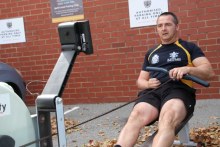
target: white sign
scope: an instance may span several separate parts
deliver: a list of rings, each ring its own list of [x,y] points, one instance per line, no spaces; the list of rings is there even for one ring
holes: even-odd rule
[[[0,44],[8,44],[15,43],[26,42],[25,34],[24,25],[23,17],[19,18],[5,19],[0,20]]]
[[[156,21],[158,17],[161,13],[169,11],[168,10],[168,1],[166,0],[129,0],[129,7],[130,23],[130,27],[132,28],[136,27],[147,26],[156,25]]]
[[[0,94],[0,118],[2,116],[9,115],[11,113],[10,102],[10,95],[8,94]]]
[[[51,11],[52,21],[53,23],[69,21],[84,19],[83,1],[81,0],[50,0],[51,4]]]

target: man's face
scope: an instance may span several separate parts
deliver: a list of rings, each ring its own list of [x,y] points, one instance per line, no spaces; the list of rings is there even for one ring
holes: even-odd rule
[[[163,44],[167,44],[175,42],[178,36],[177,35],[178,29],[178,25],[175,24],[173,20],[173,17],[170,15],[163,15],[165,16],[160,16],[157,21],[157,31]]]

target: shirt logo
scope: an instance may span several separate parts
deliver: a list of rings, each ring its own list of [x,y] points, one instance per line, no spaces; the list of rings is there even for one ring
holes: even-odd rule
[[[153,64],[155,64],[159,62],[159,56],[156,54],[152,57],[151,62]]]
[[[167,62],[180,61],[181,61],[181,58],[178,58],[179,53],[175,52],[171,52],[173,53],[170,53],[170,58],[167,59]]]

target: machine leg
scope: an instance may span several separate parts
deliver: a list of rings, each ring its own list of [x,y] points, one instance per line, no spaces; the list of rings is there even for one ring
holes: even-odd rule
[[[58,139],[59,143],[59,147],[64,147],[68,146],[66,144],[66,135],[65,131],[64,116],[63,103],[62,98],[58,97],[56,99],[56,115],[57,125]]]

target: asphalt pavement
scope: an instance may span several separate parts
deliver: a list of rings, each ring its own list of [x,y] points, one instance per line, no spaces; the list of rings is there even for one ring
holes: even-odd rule
[[[67,139],[67,147],[81,147],[89,142],[90,140],[103,141],[107,139],[117,139],[120,131],[126,122],[129,115],[133,107],[133,103],[128,105],[110,113],[99,118],[93,120],[77,127],[77,129],[71,133],[67,133],[66,137]],[[220,123],[220,99],[211,99],[207,100],[197,100],[197,102],[195,110],[194,115],[189,122],[190,128],[208,127],[211,124],[216,122]],[[65,112],[73,108],[75,110],[65,115],[65,118],[76,121],[79,123],[81,123],[94,118],[120,106],[126,103],[103,103],[99,104],[86,104],[66,105],[64,106]],[[53,140],[55,147],[57,146],[57,139],[55,136]]]

